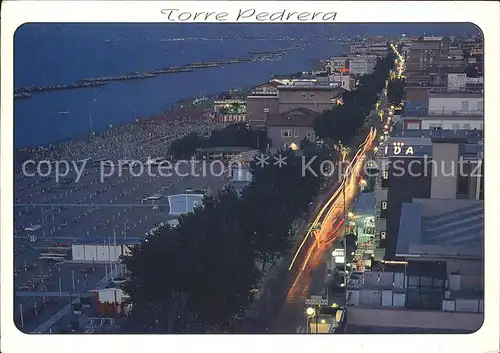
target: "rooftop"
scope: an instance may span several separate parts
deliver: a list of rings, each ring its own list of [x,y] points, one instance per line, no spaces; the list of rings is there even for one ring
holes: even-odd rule
[[[416,256],[430,256],[451,257],[464,256],[482,259],[484,231],[484,207],[482,201],[470,200],[419,199],[414,199],[412,203],[403,203],[401,209],[400,224],[397,245],[397,256],[411,255]]]
[[[271,113],[268,117],[266,123],[269,126],[293,126],[312,127],[315,119],[317,117],[322,114],[315,111],[302,107],[301,107],[282,113]]]
[[[441,131],[426,129],[428,130],[416,129],[410,130],[403,130],[393,131],[393,137],[388,141],[391,142],[394,140],[399,141],[403,138],[403,139],[410,138],[427,138],[429,139],[433,137],[466,137],[469,143],[478,143],[482,138],[483,132],[480,130],[439,130]]]
[[[230,153],[247,152],[252,151],[252,149],[248,147],[240,147],[236,146],[230,147],[231,146],[227,147],[216,147],[202,148],[198,148],[197,147],[196,152],[213,153]]]
[[[343,88],[341,86],[340,88],[338,84],[332,85],[334,84],[309,83],[311,84],[298,84],[282,85],[278,86],[278,90],[313,90],[317,91],[322,90],[335,92],[336,95],[340,95],[347,91]]]

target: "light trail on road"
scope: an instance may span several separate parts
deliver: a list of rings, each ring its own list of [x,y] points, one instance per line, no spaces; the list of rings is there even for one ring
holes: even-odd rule
[[[321,263],[322,257],[325,250],[342,234],[341,230],[345,224],[344,215],[344,194],[346,207],[352,204],[359,190],[359,181],[363,174],[363,169],[366,159],[366,155],[373,147],[376,136],[376,129],[372,128],[347,167],[342,181],[316,216],[315,219],[307,231],[289,266],[289,270],[292,271],[297,260],[304,251],[305,255],[299,270],[287,295],[288,298],[303,295],[308,290],[309,284],[300,286],[301,276],[309,274],[311,270]],[[315,241],[310,243],[309,247],[304,248],[311,235],[315,236]]]

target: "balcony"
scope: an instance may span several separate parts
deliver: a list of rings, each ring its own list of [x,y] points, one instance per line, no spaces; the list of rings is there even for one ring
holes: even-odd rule
[[[387,229],[387,219],[383,218],[377,218],[375,221],[375,225],[376,231],[386,231]]]
[[[386,201],[387,199],[388,192],[387,188],[385,188],[377,187],[375,190],[375,196],[377,201]]]
[[[428,113],[429,116],[484,116],[484,110],[431,110],[431,108],[429,108]]]

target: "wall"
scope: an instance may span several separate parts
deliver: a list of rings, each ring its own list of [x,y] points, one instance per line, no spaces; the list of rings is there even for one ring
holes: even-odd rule
[[[336,103],[332,103],[333,93],[333,88],[330,90],[310,90],[297,88],[292,90],[288,89],[279,89],[279,101],[278,112],[287,112],[295,108],[304,107],[319,112],[333,108]],[[301,96],[305,93],[305,97]]]
[[[459,144],[447,143],[435,143],[433,146],[433,160],[438,167],[437,171],[432,173],[431,196],[432,198],[455,199],[457,195],[457,173],[458,167],[457,163],[459,159]],[[453,171],[453,175],[448,175],[451,171]]]
[[[288,126],[268,126],[267,132],[272,144],[271,148],[271,152],[275,153],[279,149],[285,148],[284,147],[285,142],[289,148],[293,142],[300,148],[300,142],[306,137],[308,132],[311,133],[311,137],[313,140],[315,139],[314,130],[312,127]],[[292,134],[292,137],[282,137],[281,132],[283,130],[291,130]]]
[[[466,313],[433,311],[411,310],[392,308],[383,308],[349,307],[347,313],[347,325],[377,326],[396,327],[416,327],[424,329],[441,329],[460,330],[475,331],[481,327],[483,320],[483,315],[475,313]]]
[[[429,103],[428,110],[429,114],[458,115],[480,115],[484,113],[484,101],[483,97],[473,97],[462,95],[464,96],[450,97],[429,97]],[[461,103],[467,102],[466,106]]]
[[[386,241],[381,241],[381,245],[386,248],[386,257],[394,256],[396,248],[401,212],[401,207],[403,202],[412,202],[413,198],[430,198],[432,168],[428,167],[427,176],[424,172],[424,158],[390,158],[391,164],[389,167],[388,192],[387,199],[387,226]],[[394,163],[398,160],[398,165],[403,169],[408,170],[408,164],[415,160],[421,162],[411,167],[413,176],[408,173],[404,173],[404,175],[398,176],[400,173],[398,170],[394,171]]]
[[[110,259],[115,262],[123,252],[126,247],[125,245],[116,245],[116,248],[114,245],[108,246],[109,245],[91,244],[72,244],[72,261],[85,261],[106,262]]]

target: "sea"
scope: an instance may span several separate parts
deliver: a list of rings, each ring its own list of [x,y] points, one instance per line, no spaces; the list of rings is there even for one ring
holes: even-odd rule
[[[162,75],[148,79],[114,82],[98,87],[34,93],[31,98],[14,100],[14,144],[16,149],[49,144],[69,139],[107,129],[116,125],[134,121],[168,111],[174,103],[186,98],[212,94],[237,88],[245,88],[267,81],[270,75],[295,73],[317,66],[320,60],[344,52],[346,48],[328,37],[351,32],[355,28],[363,30],[361,34],[373,32],[367,25],[342,25],[334,27],[320,24],[299,25],[161,24],[34,24],[22,25],[16,32],[14,40],[14,88],[35,85],[68,84],[84,78],[118,75],[198,62],[247,56],[248,52],[267,51],[290,47],[295,44],[307,44],[306,49],[289,52],[279,60],[242,63],[184,73]],[[386,34],[396,34],[396,27],[385,29]]]

